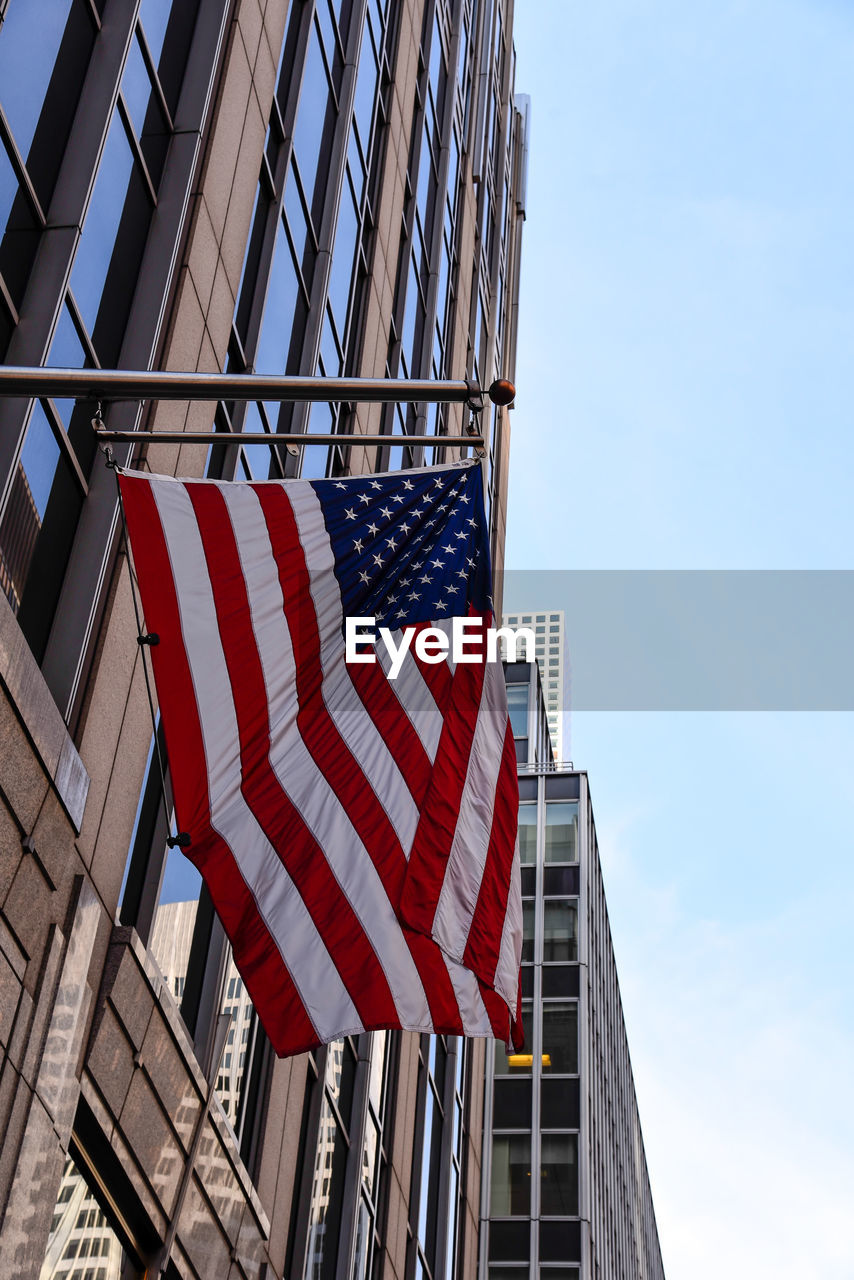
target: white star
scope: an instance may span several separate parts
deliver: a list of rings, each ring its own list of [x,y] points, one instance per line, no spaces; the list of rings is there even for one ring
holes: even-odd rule
[[[390,606],[397,602],[397,596],[393,595],[389,595],[387,599],[387,604]]]
[[[476,568],[476,560],[469,557],[467,557],[467,563],[471,569]]]
[[[413,483],[408,480],[404,480],[403,485],[404,488],[410,491],[414,489]]]
[[[359,501],[364,503],[365,505],[369,504],[370,500],[369,495],[365,494],[358,495]]]
[[[407,578],[400,578],[400,584],[403,588],[411,584],[411,579]]]
[[[408,599],[413,600],[420,600],[420,594],[416,592],[409,593]]]
[[[449,608],[448,603],[443,601],[437,601],[435,607],[438,610],[445,610]]]
[[[363,543],[361,539],[359,539],[354,541],[353,546],[354,550],[359,553],[363,552]]]
[[[370,580],[369,574],[366,572],[361,572],[359,575],[360,580],[366,584],[369,584]]]
[[[464,570],[459,570],[455,575],[467,581],[468,576],[467,572]]]
[[[416,571],[421,569],[423,565],[423,562],[412,562],[412,568]]]
[[[427,575],[423,575],[419,580],[423,583],[427,584],[431,583],[433,579]]]
[[[435,525],[435,520],[430,520],[426,522],[427,527],[430,527]]]
[[[434,487],[437,488],[441,489],[443,488],[443,484],[442,480],[437,479],[434,483]]]
[[[444,567],[444,561],[438,560],[437,558],[430,562],[433,566],[440,569]]]
[[[394,494],[391,500],[399,504],[403,503],[404,499],[402,495]]]
[[[393,537],[386,540],[386,541],[391,550],[394,551],[397,549],[397,545]]]
[[[448,554],[453,554],[455,551],[454,545],[447,545],[441,549]]]
[[[380,514],[387,518],[390,518],[392,514],[390,509],[384,507],[380,509]]]
[[[468,504],[471,498],[467,495],[460,495],[460,502],[464,504]]]
[[[396,617],[401,618],[399,617],[404,617],[406,614],[406,610],[402,608],[402,609],[397,612]]]
[[[334,487],[338,489],[345,490],[347,486],[344,484],[340,482],[336,482],[335,486]]]
[[[374,554],[373,559],[374,563],[379,567],[383,565],[384,562],[382,557],[378,554]]]
[[[462,539],[467,540],[468,536],[464,531],[456,531],[455,535],[457,539]]]
[[[409,534],[410,530],[410,525],[404,523],[399,526],[400,531],[405,534]]]
[[[374,536],[378,535],[379,530],[377,525],[371,524],[367,526],[368,533],[369,532]]]
[[[468,518],[466,522],[470,527],[476,527],[478,521],[474,518]]]
[[[345,512],[347,519],[356,520],[356,515],[354,509],[346,509]]]
[[[374,480],[370,482],[370,487],[376,490],[381,490],[382,487],[380,483]]]
[[[445,511],[449,508],[447,504],[440,504],[437,509],[440,511]]]
[[[447,593],[454,594],[458,593],[459,588],[453,585],[447,584],[444,589]]]

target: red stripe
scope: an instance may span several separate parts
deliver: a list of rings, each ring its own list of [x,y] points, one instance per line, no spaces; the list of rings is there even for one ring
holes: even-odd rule
[[[293,510],[284,490],[276,486],[259,486],[254,489],[261,504],[279,574],[285,612],[292,639],[298,627],[300,659],[295,668],[299,710],[297,718],[298,728],[314,761],[341,802],[380,875],[393,908],[397,911],[407,866],[405,855],[387,814],[327,710],[322,695],[323,676],[320,639],[311,590],[311,581]],[[424,986],[434,1029],[443,1033],[462,1034],[462,1025],[454,991],[438,947],[428,938],[404,928],[403,933]]]
[[[457,824],[483,689],[486,666],[485,661],[474,663],[458,663],[454,671],[452,692],[435,757],[430,789],[423,806],[410,857],[407,875],[401,899],[401,917],[414,929],[430,935]],[[481,649],[485,640],[486,617],[482,615]],[[472,642],[468,652],[476,653],[477,649]]]
[[[378,1023],[392,1027],[400,1026],[394,1000],[381,966],[359,920],[327,862],[322,849],[282,787],[270,763],[269,711],[263,670],[254,635],[246,585],[226,504],[218,487],[204,484],[186,485],[197,518],[212,588],[220,635],[231,684],[240,740],[242,782],[241,789],[247,804],[288,871],[311,916],[365,1026]],[[300,699],[308,700],[312,717],[319,702],[313,684],[313,674],[299,658],[296,669]],[[310,630],[313,613],[300,601],[298,607],[305,609],[298,642],[303,651],[305,631]],[[298,559],[293,542],[291,554],[281,557],[291,565]],[[280,550],[290,543],[279,541]]]
[[[372,664],[347,664],[347,671],[351,682],[366,710],[384,739],[399,768],[414,801],[420,809],[429,788],[432,766],[421,740],[393,691],[379,662]]]
[[[479,988],[495,1037],[507,1043],[513,1033],[515,1045],[515,1028],[507,1003],[491,987],[479,981]]]
[[[462,963],[486,983],[492,985],[499,958],[500,947],[512,878],[518,820],[518,787],[516,755],[512,729],[508,719],[501,762],[495,792],[490,841],[476,905],[471,922]]]
[[[296,664],[296,688],[299,707],[297,725],[311,757],[340,801],[380,875],[392,904],[396,907],[406,868],[406,858],[393,824],[327,709],[322,693],[323,674],[320,637],[311,589],[311,581],[292,508],[283,490],[276,486],[259,486],[255,489],[266,522],[283,596],[285,614],[292,639],[299,636],[299,660]]]
[[[191,835],[189,854],[208,886],[214,906],[232,943],[235,962],[277,1054],[297,1053],[318,1044],[318,1037],[281,956],[244,881],[229,846],[211,826],[205,752],[192,678],[184,649],[179,610],[167,547],[152,490],[148,480],[125,477],[119,478],[147,626],[160,635],[160,644],[150,650],[170,762],[178,826]]]

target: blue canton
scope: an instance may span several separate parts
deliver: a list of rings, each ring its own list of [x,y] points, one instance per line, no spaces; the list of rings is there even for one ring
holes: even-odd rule
[[[335,559],[334,569],[341,591],[344,616],[375,617],[377,624],[396,629],[421,622],[491,610],[491,572],[480,463],[470,461],[452,466],[311,482],[321,504]]]

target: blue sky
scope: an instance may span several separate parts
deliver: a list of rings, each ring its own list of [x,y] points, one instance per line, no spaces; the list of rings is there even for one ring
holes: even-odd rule
[[[854,329],[854,6],[830,0],[597,0],[516,0],[517,89],[532,96],[532,128],[510,485],[507,561],[512,569],[847,569],[852,567],[854,443],[851,378]],[[847,1226],[854,1192],[854,1122],[847,1098],[854,1054],[851,923],[854,900],[851,817],[854,715],[842,713],[575,713],[571,723],[574,763],[589,770],[649,1164],[668,1280],[849,1280],[854,1274],[854,1240]]]

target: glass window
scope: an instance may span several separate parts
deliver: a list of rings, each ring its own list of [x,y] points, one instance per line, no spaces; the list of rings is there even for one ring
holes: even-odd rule
[[[38,1280],[64,1280],[69,1275],[68,1262],[93,1257],[106,1259],[106,1267],[98,1270],[104,1275],[129,1280],[142,1274],[141,1264],[131,1251],[130,1244],[110,1222],[89,1188],[81,1166],[71,1153],[66,1159],[44,1260]],[[76,1272],[83,1275],[83,1268],[76,1268]]]
[[[528,684],[522,685],[508,685],[507,690],[508,709],[512,730],[515,738],[527,735],[528,715]]]
[[[523,921],[523,937],[521,958],[523,962],[533,962],[534,958],[535,905],[533,900],[526,899],[522,901]]]
[[[545,820],[545,849],[544,856],[546,862],[576,862],[578,858],[578,805],[574,803],[547,802]]]
[[[503,1129],[520,1129],[531,1130],[532,1088],[530,1079],[511,1080],[496,1080],[494,1088],[493,1123],[495,1127]]]
[[[519,805],[518,833],[521,864],[534,864],[536,860],[537,818],[537,804],[523,803]]]
[[[323,1097],[309,1211],[308,1241],[305,1276],[311,1280],[332,1280],[335,1274],[339,1230],[343,1197],[343,1185],[346,1155],[346,1145],[343,1133],[336,1120],[328,1099]]]
[[[544,1003],[542,1007],[542,1072],[573,1074],[578,1072],[578,1026],[577,1003],[569,1002]]]
[[[530,1135],[494,1134],[492,1151],[491,1214],[498,1217],[525,1216],[530,1213],[531,1145]]]
[[[548,900],[544,905],[543,948],[543,961],[565,962],[577,960],[577,900]]]
[[[579,1080],[545,1076],[541,1082],[540,1109],[541,1113],[540,1122],[542,1130],[574,1130],[579,1128],[580,1120]]]
[[[542,1134],[540,1178],[541,1215],[548,1216],[575,1215],[578,1211],[577,1134]]]

